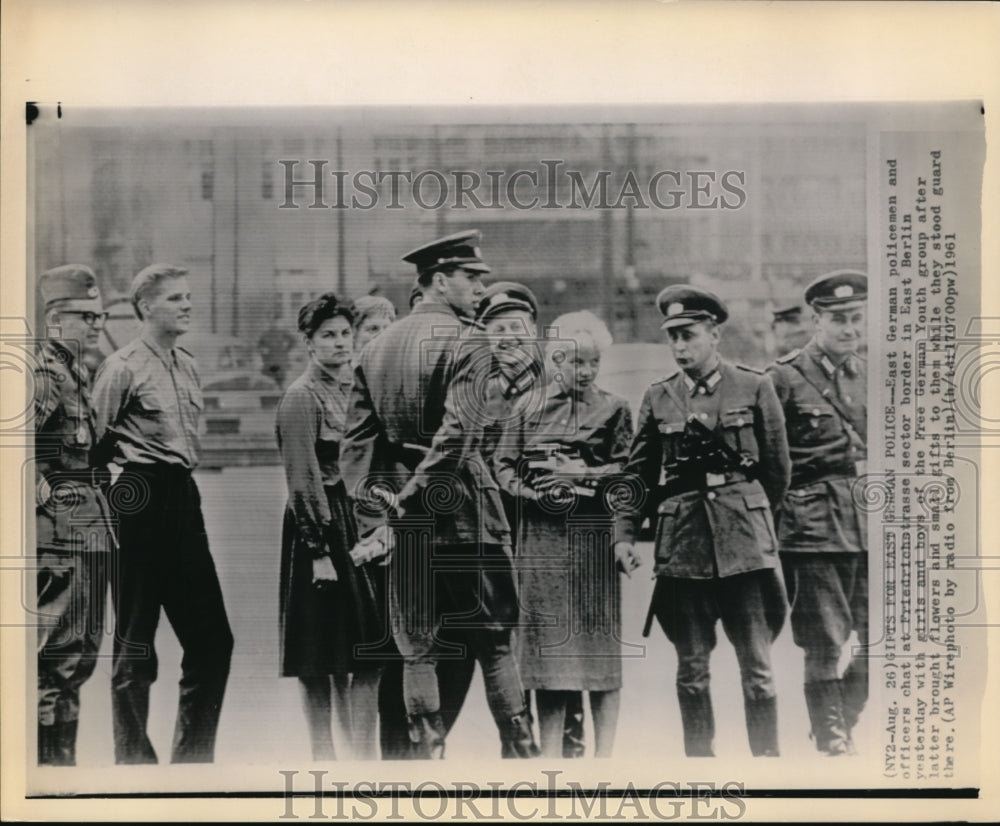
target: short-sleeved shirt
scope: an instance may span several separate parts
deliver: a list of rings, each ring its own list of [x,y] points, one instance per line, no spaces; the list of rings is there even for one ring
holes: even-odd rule
[[[197,466],[199,457],[198,427],[203,401],[196,361],[188,351],[178,346],[166,351],[145,337],[141,336],[108,357],[97,373],[93,392],[99,438],[105,443],[108,458],[120,464],[163,464],[192,469]]]

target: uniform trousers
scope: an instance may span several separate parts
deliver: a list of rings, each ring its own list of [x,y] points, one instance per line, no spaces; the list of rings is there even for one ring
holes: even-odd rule
[[[511,634],[519,617],[514,575],[509,552],[500,544],[466,544],[436,547],[425,542],[413,542],[397,534],[397,543],[390,567],[390,607],[393,635],[404,662],[403,684],[406,709],[409,715],[438,713],[441,709],[441,694],[438,682],[437,663],[442,660],[464,660],[471,649],[482,668],[489,706],[497,724],[505,723],[524,710],[524,696],[515,658],[511,650]]]
[[[857,636],[860,649],[868,644],[868,552],[782,552],[781,556],[791,609],[791,623],[794,642],[805,651],[805,682],[839,679],[838,666],[842,649],[853,631]],[[867,652],[861,649],[852,659],[845,674],[854,674],[867,681]]]
[[[721,578],[704,579],[658,578],[654,593],[654,610],[659,623],[677,651],[678,667],[676,681],[679,694],[695,694],[707,691],[710,683],[709,659],[717,641],[715,627],[719,620],[735,649],[740,668],[743,693],[748,700],[760,700],[775,697],[775,691],[770,652],[772,643],[783,625],[787,607],[781,580],[773,568]]]
[[[200,494],[189,470],[163,465],[128,465],[109,493],[119,521],[119,546],[112,583],[117,625],[112,682],[112,702],[116,761],[120,763],[156,763],[157,755],[146,733],[150,687],[157,677],[158,667],[154,641],[162,607],[183,649],[178,710],[173,740],[172,762],[212,762],[220,712],[230,667],[233,640],[203,520]],[[115,488],[127,484],[131,497]]]
[[[79,689],[93,675],[104,630],[108,581],[108,553],[99,551],[86,552],[39,549],[37,555],[38,722],[44,726],[75,721],[79,716]]]

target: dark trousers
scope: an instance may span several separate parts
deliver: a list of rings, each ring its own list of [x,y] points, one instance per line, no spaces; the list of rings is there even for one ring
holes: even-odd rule
[[[157,678],[158,667],[154,641],[162,607],[183,649],[178,712],[173,741],[172,762],[211,762],[214,758],[215,737],[229,670],[233,640],[205,530],[199,492],[190,472],[161,465],[143,466],[129,465],[108,494],[119,521],[119,548],[112,583],[117,625],[112,682],[112,700],[116,761],[120,763],[155,763],[158,757],[146,733],[150,687]]]
[[[839,679],[838,668],[841,652],[853,630],[862,649],[868,642],[868,553],[828,552],[782,552],[781,556],[791,608],[791,623],[794,641],[805,652],[805,683]],[[867,652],[860,649],[852,658],[844,675],[864,684],[867,695],[868,666]]]
[[[404,659],[404,697],[408,715],[440,713],[441,707],[438,667],[440,662],[467,660],[470,650],[481,665],[490,709],[498,725],[503,725],[524,709],[524,698],[516,661],[511,650],[511,633],[518,620],[517,594],[511,560],[501,545],[468,545],[437,547],[399,542],[391,564],[390,613],[395,641]]]
[[[104,630],[108,580],[108,554],[104,552],[80,552],[39,549],[37,555],[38,569],[37,573],[38,719],[40,725],[47,726],[75,721],[79,715],[79,689],[93,675]]]
[[[658,579],[654,595],[656,615],[666,635],[675,646],[678,658],[677,689],[679,694],[699,694],[708,690],[710,681],[709,660],[717,641],[715,628],[720,619],[727,636],[734,646],[739,664],[744,697],[749,700],[761,700],[776,696],[770,654],[771,645],[783,625],[787,605],[780,577],[774,569],[767,569],[723,578],[703,579],[681,579],[666,577]]]

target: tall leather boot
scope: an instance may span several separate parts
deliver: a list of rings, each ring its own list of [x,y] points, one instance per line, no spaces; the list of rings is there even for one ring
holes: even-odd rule
[[[805,683],[804,690],[813,736],[818,750],[830,756],[839,756],[851,753],[849,734],[844,720],[839,680],[824,680]]]
[[[585,752],[583,692],[573,692],[567,700],[563,736],[563,759],[583,758]]]
[[[714,716],[709,692],[705,690],[692,692],[678,688],[677,692],[683,725],[685,752],[688,757],[714,757]]]
[[[37,730],[38,765],[59,765],[56,761],[56,754],[57,750],[56,745],[56,725],[43,725],[39,722]]]
[[[849,738],[856,725],[867,700],[868,694],[868,680],[867,663],[857,668],[853,661],[840,680],[843,715]]]
[[[408,716],[409,735],[414,759],[444,759],[446,731],[439,712],[428,714],[417,714]]]
[[[531,758],[540,756],[540,750],[535,740],[531,724],[530,712],[526,708],[499,724],[502,745],[501,756],[505,758]]]
[[[753,756],[774,757],[779,757],[777,722],[777,705],[775,697],[761,698],[757,699],[745,697],[744,702],[749,744]]]
[[[75,752],[78,724],[77,720],[59,722],[53,726],[55,738],[54,749],[55,759],[55,765],[68,766],[75,766]]]

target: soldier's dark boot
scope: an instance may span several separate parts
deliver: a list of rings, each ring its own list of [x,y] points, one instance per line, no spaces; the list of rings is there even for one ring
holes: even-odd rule
[[[408,716],[408,725],[413,759],[444,759],[446,730],[439,712],[427,714],[417,714]]]
[[[824,680],[804,683],[805,696],[814,740],[819,751],[831,756],[838,756],[848,754],[852,752],[848,731],[843,717],[841,692],[839,680]]]
[[[77,720],[59,722],[53,726],[55,737],[54,748],[55,764],[65,766],[75,766],[75,752],[78,724]]]
[[[39,722],[37,734],[38,765],[59,765],[56,761],[56,725],[43,725]]]
[[[684,734],[685,754],[690,757],[714,757],[714,717],[710,695],[707,690],[690,692],[679,688],[677,692],[681,713]]]
[[[849,738],[856,725],[867,700],[868,694],[868,674],[866,668],[854,668],[852,663],[845,672],[840,681],[843,715]]]
[[[540,756],[540,750],[536,743],[532,729],[530,713],[525,709],[499,724],[502,743],[502,749],[501,754],[503,758],[531,758]]]
[[[585,752],[583,692],[575,692],[569,695],[566,705],[562,752],[563,757],[567,759],[582,758]]]
[[[779,757],[777,723],[777,703],[774,697],[756,699],[745,697],[744,702],[749,744],[753,756],[774,757]]]

